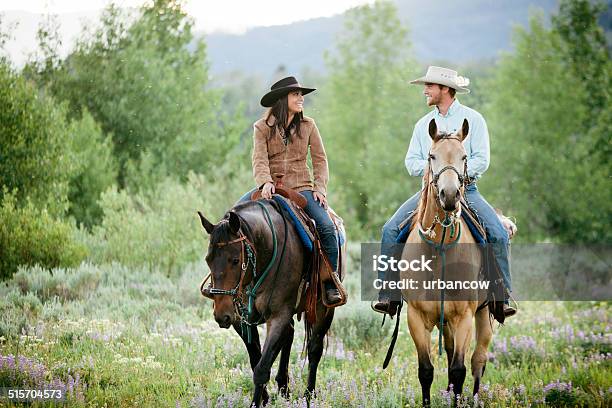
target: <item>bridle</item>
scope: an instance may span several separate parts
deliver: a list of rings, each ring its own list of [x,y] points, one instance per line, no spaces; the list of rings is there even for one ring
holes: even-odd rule
[[[213,287],[208,290],[209,295],[227,295],[232,296],[232,299],[235,304],[241,296],[242,292],[242,286],[249,264],[252,264],[253,277],[256,277],[256,255],[253,243],[248,238],[240,229],[238,238],[227,242],[216,243],[216,247],[219,248],[237,243],[241,243],[241,248],[239,264],[241,265],[241,273],[239,281],[234,288],[230,290],[218,289]],[[203,287],[208,279],[207,277],[202,283],[200,287],[201,292],[203,291]],[[245,254],[246,252],[246,262],[244,262]],[[212,276],[211,272],[208,276]]]
[[[431,164],[431,155],[429,155],[428,160],[429,172],[433,174],[431,184],[435,187],[436,191],[436,198],[438,198],[439,192],[437,183],[440,177],[444,172],[449,170],[454,171],[457,175],[462,188],[464,188],[467,183],[468,179],[467,172],[467,160],[464,160],[464,166],[462,174],[455,166],[449,165],[442,168],[439,172],[435,173],[433,172]],[[452,136],[445,136],[444,133],[440,139],[449,140],[456,140],[462,143],[462,140],[456,137]]]
[[[467,168],[467,160],[464,160],[464,165],[462,174],[454,165],[448,165],[442,168],[436,173],[432,172],[431,153],[428,158],[428,171],[432,175],[432,179],[429,184],[433,187],[435,194],[435,202],[437,207],[443,211],[445,215],[443,220],[436,214],[431,225],[427,230],[423,230],[419,223],[419,233],[423,239],[433,244],[434,242],[430,240],[435,238],[435,225],[438,224],[442,227],[444,234],[447,228],[451,228],[450,238],[455,237],[455,226],[459,224],[461,209],[460,205],[458,209],[451,211],[447,211],[439,205],[439,192],[438,181],[441,175],[446,171],[452,171],[457,174],[460,184],[460,189],[463,193],[465,187],[468,183]],[[447,134],[441,134],[441,139],[448,140],[456,140],[462,143],[462,140],[454,136]]]
[[[258,201],[253,202],[260,206],[272,233],[273,251],[271,258],[261,274],[257,275],[257,268],[255,244],[245,235],[241,228],[238,232],[239,237],[231,241],[215,243],[216,247],[218,248],[239,243],[241,244],[241,253],[239,262],[241,269],[241,275],[239,280],[235,287],[229,290],[214,288],[214,279],[212,288],[208,289],[208,294],[216,296],[231,296],[236,313],[239,317],[242,331],[250,344],[251,338],[251,330],[252,326],[256,326],[263,322],[264,318],[263,313],[256,322],[252,319],[255,313],[254,306],[257,291],[270,271],[277,258],[278,243],[276,229],[271,219],[270,213],[264,204]],[[283,245],[274,281],[278,275],[278,268],[282,265],[287,241],[287,239],[284,239]],[[247,285],[246,290],[242,290],[245,278],[249,269],[249,265],[252,265],[252,278]],[[200,291],[204,296],[204,285],[212,275],[212,271],[200,285]],[[285,238],[287,237],[287,220],[282,216],[284,227]],[[271,291],[268,300],[268,308],[273,292]],[[247,225],[245,221],[241,219],[241,223]]]

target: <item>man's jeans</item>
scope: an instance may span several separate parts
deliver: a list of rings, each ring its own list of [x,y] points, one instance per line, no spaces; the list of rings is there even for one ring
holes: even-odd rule
[[[509,248],[509,237],[507,232],[496,213],[489,203],[485,200],[479,192],[476,185],[473,183],[466,187],[466,200],[470,208],[475,212],[485,228],[489,244],[493,246],[493,251],[498,264],[503,276],[505,286],[509,293],[511,290],[511,279],[509,262],[508,258]],[[398,254],[393,254],[393,249],[400,231],[399,226],[417,206],[420,198],[420,190],[405,202],[385,224],[382,229],[381,248],[381,254],[398,258]],[[385,280],[385,272],[379,272],[378,278]]]
[[[321,240],[321,244],[323,249],[327,255],[334,271],[337,271],[338,255],[338,244],[335,227],[326,209],[322,207],[320,203],[313,198],[313,191],[307,190],[299,192],[307,199],[307,205],[304,209],[307,214],[315,220],[317,232]],[[253,189],[242,196],[237,203],[249,201],[252,193],[258,189]]]

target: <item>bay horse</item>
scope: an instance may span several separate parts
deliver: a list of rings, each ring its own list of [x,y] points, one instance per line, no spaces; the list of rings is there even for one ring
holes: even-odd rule
[[[423,189],[411,230],[402,253],[402,259],[415,259],[424,254],[432,258],[431,271],[422,273],[420,281],[431,280],[453,281],[458,277],[463,281],[481,281],[483,266],[483,255],[469,229],[460,215],[462,198],[467,177],[467,157],[463,142],[468,135],[469,127],[467,120],[463,121],[462,128],[455,135],[439,133],[434,119],[429,122],[429,134],[433,142],[429,155]],[[487,359],[487,350],[493,334],[488,309],[479,307],[479,301],[487,298],[487,289],[468,289],[436,291],[440,298],[432,301],[432,291],[425,295],[425,289],[421,287],[419,292],[403,290],[402,294],[408,304],[408,327],[418,353],[418,376],[422,391],[423,406],[429,406],[431,385],[433,381],[434,368],[430,358],[431,333],[435,325],[440,331],[440,355],[442,333],[448,364],[448,390],[461,394],[466,374],[465,359],[471,343],[474,317],[476,321],[476,346],[471,359],[471,368],[474,381],[473,393],[477,394]],[[402,279],[414,277],[414,272],[403,273]]]
[[[253,373],[254,390],[252,404],[257,407],[268,402],[269,397],[266,386],[270,378],[272,365],[280,352],[280,362],[276,380],[281,395],[288,396],[288,368],[291,349],[294,337],[294,314],[304,312],[306,300],[303,277],[310,265],[311,255],[304,247],[293,224],[287,220],[275,200],[258,200],[236,204],[216,226],[209,222],[202,213],[198,212],[202,226],[210,236],[206,260],[211,272],[212,286],[206,295],[203,282],[200,288],[203,294],[214,300],[214,317],[221,328],[233,327],[245,343]],[[306,396],[308,400],[315,389],[317,369],[323,352],[324,338],[333,320],[334,310],[326,308],[319,299],[315,306],[316,319],[312,325],[305,320],[307,337],[306,344],[309,366]],[[267,330],[265,342],[261,350],[257,326],[265,322]]]

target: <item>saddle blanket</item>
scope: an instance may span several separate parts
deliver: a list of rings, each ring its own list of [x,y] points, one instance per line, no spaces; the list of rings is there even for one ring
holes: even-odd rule
[[[272,197],[281,207],[286,212],[297,231],[300,238],[304,246],[308,251],[312,252],[313,248],[314,237],[308,227],[307,222],[304,218],[306,215],[302,209],[298,211],[298,207],[288,199],[282,196],[276,194]],[[342,247],[345,241],[345,235],[343,227],[343,220],[328,206],[328,213],[334,224],[336,229],[336,234],[339,247]]]

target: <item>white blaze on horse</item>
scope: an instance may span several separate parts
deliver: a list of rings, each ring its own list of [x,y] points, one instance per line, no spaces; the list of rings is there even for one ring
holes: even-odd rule
[[[467,156],[463,143],[469,132],[468,121],[464,120],[462,128],[456,135],[438,133],[436,124],[433,119],[429,125],[429,134],[433,141],[429,158],[429,165],[424,179],[425,183],[413,222],[414,226],[409,235],[401,259],[415,259],[424,254],[434,260],[431,265],[433,272],[424,272],[419,277],[421,282],[432,280],[455,281],[457,277],[462,281],[482,281],[483,259],[481,251],[461,215],[461,204],[467,173]],[[408,305],[408,327],[418,353],[418,376],[422,389],[423,404],[427,406],[430,402],[430,390],[433,379],[434,369],[430,359],[431,335],[434,326],[442,329],[445,350],[447,354],[449,389],[461,394],[466,374],[465,360],[472,338],[473,320],[476,319],[476,346],[471,359],[471,367],[474,380],[474,393],[478,392],[481,378],[484,373],[487,359],[487,350],[492,337],[492,328],[487,308],[479,308],[480,301],[487,298],[486,289],[472,289],[448,290],[444,293],[435,292],[442,299],[430,300],[434,294],[422,287],[419,291],[402,291]],[[402,273],[402,279],[415,278],[414,272]]]

